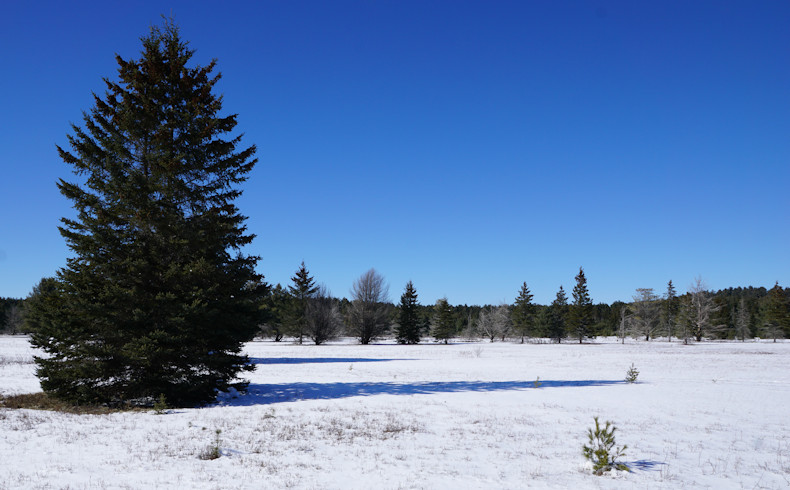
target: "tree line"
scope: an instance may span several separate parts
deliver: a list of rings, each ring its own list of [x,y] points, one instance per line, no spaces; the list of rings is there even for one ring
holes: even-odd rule
[[[324,284],[317,284],[303,261],[287,286],[262,284],[263,293],[258,306],[258,336],[279,342],[285,340],[319,345],[342,336],[356,337],[362,345],[383,339],[394,339],[401,344],[414,344],[426,341],[446,342],[454,338],[496,341],[581,341],[601,336],[633,337],[649,341],[659,337],[665,340],[698,341],[705,339],[747,340],[757,337],[773,339],[790,338],[790,288],[782,288],[778,283],[771,289],[750,287],[708,291],[701,279],[696,279],[687,293],[679,295],[671,279],[661,295],[652,288],[636,288],[631,302],[593,303],[590,299],[583,268],[579,272],[570,300],[561,285],[553,302],[547,305],[532,303],[533,295],[524,281],[512,303],[493,305],[453,305],[444,297],[434,304],[424,305],[419,302],[417,290],[411,280],[407,283],[398,303],[389,302],[389,289],[383,277],[374,269],[367,271],[352,284],[350,299],[333,297]],[[45,278],[37,285],[27,299],[0,298],[0,332],[11,334],[35,333],[40,320],[34,315],[27,315],[25,305],[31,304],[30,310],[38,311],[32,304],[43,300],[54,285],[54,278]]]

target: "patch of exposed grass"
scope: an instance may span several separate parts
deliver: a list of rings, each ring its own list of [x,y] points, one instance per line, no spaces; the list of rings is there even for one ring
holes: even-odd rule
[[[113,408],[102,405],[77,405],[50,396],[42,391],[37,393],[31,393],[15,395],[0,396],[0,408],[17,409],[26,409],[52,411],[76,414],[105,414],[109,413],[133,410],[132,408],[118,407]]]

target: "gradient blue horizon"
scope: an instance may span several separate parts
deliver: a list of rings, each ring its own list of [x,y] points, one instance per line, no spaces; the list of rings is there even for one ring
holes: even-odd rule
[[[6,55],[0,85],[3,129],[0,133],[0,297],[25,297],[39,280],[64,266],[69,252],[57,229],[60,217],[72,215],[71,205],[56,189],[57,178],[75,179],[55,151],[92,105],[91,92],[103,93],[102,77],[117,79],[115,56],[139,57],[141,36],[172,12],[200,65],[215,57],[223,77],[216,89],[224,95],[224,113],[237,113],[244,145],[257,145],[259,161],[237,202],[256,240],[245,252],[262,256],[258,269],[269,282],[287,284],[303,259],[313,276],[339,297],[348,296],[352,282],[372,266],[389,281],[393,303],[412,279],[424,305],[446,296],[453,305],[511,303],[525,280],[541,305],[551,302],[561,284],[570,293],[580,266],[584,267],[593,302],[629,301],[637,287],[651,287],[661,294],[670,279],[682,293],[698,275],[712,288],[790,286],[788,212],[790,205],[790,2],[436,1],[235,2],[227,5],[189,1],[117,3],[113,2],[53,2],[6,3],[0,16],[0,39]]]

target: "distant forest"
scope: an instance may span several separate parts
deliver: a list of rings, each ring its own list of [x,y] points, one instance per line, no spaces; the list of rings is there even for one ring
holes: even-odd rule
[[[657,338],[678,340],[778,338],[790,338],[790,288],[741,287],[707,292],[701,283],[698,291],[675,296],[671,282],[666,292],[658,293],[652,289],[642,288],[636,290],[631,302],[616,301],[611,304],[600,303],[587,305],[586,326],[573,326],[575,303],[561,289],[556,300],[547,305],[533,304],[526,282],[512,304],[484,305],[451,305],[443,298],[435,304],[419,304],[416,288],[411,284],[411,305],[401,297],[401,303],[371,301],[366,313],[361,305],[370,291],[365,291],[364,275],[355,283],[351,299],[331,297],[313,280],[303,263],[287,287],[266,285],[267,293],[259,306],[261,315],[259,337],[282,341],[321,343],[340,336],[358,337],[363,344],[379,339],[395,338],[402,343],[428,342],[453,338],[522,341],[580,341],[601,336],[631,337],[644,340]],[[25,306],[52,279],[43,279],[28,299],[0,298],[0,334],[27,334],[35,331],[37,322],[25,316]],[[386,298],[383,279],[372,269],[367,280],[379,280],[377,295]],[[410,332],[403,328],[411,322]],[[699,305],[700,296],[705,304]]]

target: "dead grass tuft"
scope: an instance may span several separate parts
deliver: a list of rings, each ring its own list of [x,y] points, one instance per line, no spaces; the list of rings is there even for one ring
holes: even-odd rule
[[[110,413],[135,410],[131,408],[112,408],[102,405],[77,405],[50,396],[43,392],[0,396],[0,408],[15,409],[25,409],[51,411],[75,414],[106,414]]]

